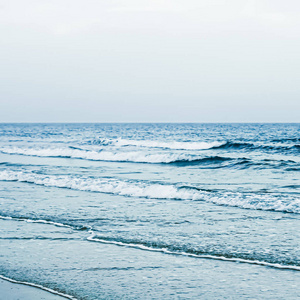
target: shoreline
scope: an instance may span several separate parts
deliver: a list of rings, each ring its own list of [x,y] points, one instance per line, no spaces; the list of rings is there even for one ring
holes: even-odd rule
[[[78,300],[75,297],[62,293],[56,291],[46,287],[40,285],[27,282],[19,281],[0,275],[0,286],[1,294],[5,299],[12,300],[18,299],[27,300],[41,299],[48,300],[61,300],[65,299]]]

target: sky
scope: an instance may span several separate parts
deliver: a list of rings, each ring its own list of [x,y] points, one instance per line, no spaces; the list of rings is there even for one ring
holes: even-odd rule
[[[108,0],[0,0],[0,122],[300,122],[300,0],[294,0]]]

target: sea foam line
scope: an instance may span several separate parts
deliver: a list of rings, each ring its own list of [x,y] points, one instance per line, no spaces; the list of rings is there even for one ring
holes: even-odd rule
[[[4,280],[8,281],[15,284],[20,284],[33,287],[38,288],[40,289],[56,295],[66,298],[67,299],[76,300],[78,299],[73,296],[60,292],[54,290],[43,286],[41,285],[28,282],[22,281],[18,281],[2,275],[0,275],[0,278]]]
[[[52,225],[57,227],[61,227],[68,228],[74,230],[80,231],[87,230],[89,233],[91,229],[92,231],[92,227],[88,225],[86,226],[74,226],[57,222],[47,220],[39,219],[32,219],[25,217],[16,217],[6,216],[0,215],[0,219],[5,220],[17,221],[21,222],[34,223]]]
[[[64,227],[73,229],[73,227],[68,225],[56,222],[44,220],[40,219],[36,220],[28,218],[19,217],[15,217],[5,216],[0,215],[0,219],[7,220],[17,221],[21,221],[31,223],[39,223],[53,225],[59,227]]]
[[[226,261],[230,262],[243,263],[258,265],[273,268],[279,269],[286,270],[300,271],[300,266],[295,266],[283,265],[276,263],[270,263],[262,261],[256,260],[250,260],[239,258],[229,258],[224,256],[220,256],[204,254],[198,254],[188,253],[183,251],[179,252],[172,251],[165,248],[155,248],[144,245],[140,245],[132,243],[127,243],[116,241],[110,241],[98,238],[95,238],[92,234],[92,236],[87,238],[87,240],[93,242],[97,242],[107,244],[111,244],[123,247],[133,248],[143,250],[154,252],[158,252],[171,255],[179,255],[191,257],[195,258],[208,259]]]

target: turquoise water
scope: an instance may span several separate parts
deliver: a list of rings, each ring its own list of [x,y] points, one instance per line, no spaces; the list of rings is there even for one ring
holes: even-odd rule
[[[83,299],[185,299],[189,298],[218,299],[296,299],[300,293],[299,283],[300,275],[300,193],[300,124],[0,124],[0,212],[1,234],[0,274],[13,279],[38,284]]]

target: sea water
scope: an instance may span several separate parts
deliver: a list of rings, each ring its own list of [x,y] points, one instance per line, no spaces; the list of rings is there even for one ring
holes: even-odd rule
[[[18,281],[31,283],[81,299],[298,299],[300,292],[300,124],[0,124],[0,216],[1,232],[0,275]]]

